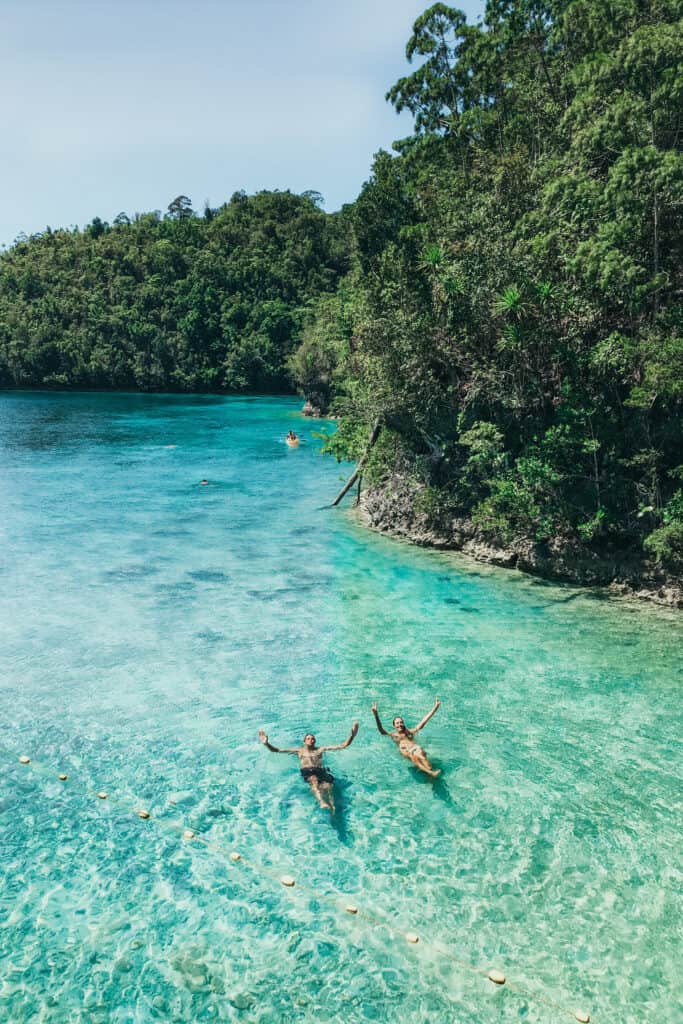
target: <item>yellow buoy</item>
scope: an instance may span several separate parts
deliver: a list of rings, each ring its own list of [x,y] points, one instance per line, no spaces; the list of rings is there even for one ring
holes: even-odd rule
[[[185,829],[183,832],[183,838],[187,840],[192,840],[195,836],[195,832],[190,829]]]
[[[505,984],[506,980],[505,975],[500,972],[496,970],[491,970],[488,974],[488,979],[495,984],[500,985]]]
[[[589,1014],[584,1012],[578,1011],[574,1015],[576,1020],[581,1024],[590,1024],[591,1019]]]
[[[288,875],[283,875],[280,879],[282,885],[287,887],[291,887],[295,886],[295,879]]]
[[[150,812],[144,809],[141,809],[137,811],[138,817],[144,820],[149,819],[150,817]]]
[[[22,764],[26,765],[30,763],[30,759],[29,757],[25,755],[21,755],[19,758],[19,762]]]
[[[354,915],[358,913],[358,909],[355,905],[351,904],[349,904],[345,906],[345,911],[350,914]]]
[[[58,777],[60,781],[65,781],[68,779],[68,775],[64,773],[60,773]]]
[[[97,797],[102,800],[103,800],[107,799],[108,795],[105,791],[101,791],[97,793]]]
[[[419,942],[419,937],[416,933],[408,932],[405,937],[408,942],[414,944]]]
[[[230,859],[235,862],[239,861],[241,858],[241,854],[236,851],[232,851],[230,855]]]

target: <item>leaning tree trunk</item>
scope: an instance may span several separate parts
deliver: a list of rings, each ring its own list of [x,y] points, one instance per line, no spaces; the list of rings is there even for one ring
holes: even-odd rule
[[[365,450],[353,474],[332,503],[331,507],[337,506],[361,475],[363,468],[371,450],[378,438],[382,427],[382,420],[378,417],[374,424]]]

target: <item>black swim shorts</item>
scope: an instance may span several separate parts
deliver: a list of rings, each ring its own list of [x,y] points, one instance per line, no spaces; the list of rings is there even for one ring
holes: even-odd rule
[[[301,768],[301,775],[307,781],[314,777],[317,781],[331,784],[334,782],[334,778],[330,772],[326,768],[314,767]]]

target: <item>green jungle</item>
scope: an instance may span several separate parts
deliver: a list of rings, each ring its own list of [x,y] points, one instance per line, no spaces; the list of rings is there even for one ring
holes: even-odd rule
[[[196,213],[185,195],[172,200],[166,213],[121,214],[110,224],[96,218],[84,228],[21,236],[0,257],[0,385],[4,387],[102,388],[170,391],[301,392],[317,412],[336,415],[339,429],[324,443],[336,457],[360,459],[371,487],[395,475],[415,483],[421,510],[434,523],[465,515],[492,541],[565,542],[588,552],[631,552],[673,574],[683,571],[683,156],[683,1],[669,0],[489,0],[482,24],[469,25],[461,11],[437,2],[418,17],[407,44],[408,73],[389,89],[387,101],[414,116],[414,134],[379,152],[356,201],[330,216],[315,192],[236,193],[225,205]]]

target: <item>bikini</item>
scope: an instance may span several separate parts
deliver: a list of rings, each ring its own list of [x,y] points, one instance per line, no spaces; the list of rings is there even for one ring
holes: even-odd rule
[[[416,753],[423,754],[423,749],[411,738],[405,734],[397,740],[397,745],[400,751],[410,755],[412,755]]]

